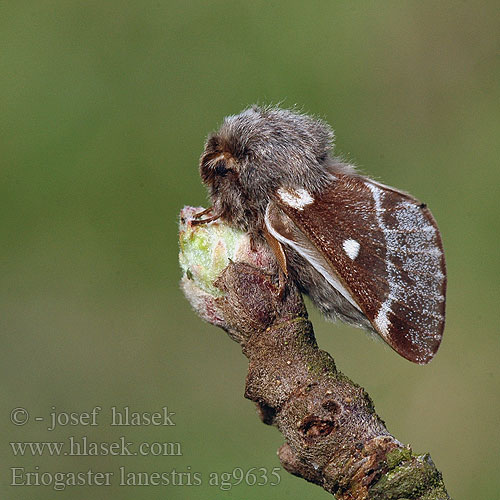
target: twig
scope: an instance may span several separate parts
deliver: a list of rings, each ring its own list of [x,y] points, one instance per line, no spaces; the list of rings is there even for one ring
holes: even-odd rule
[[[256,403],[263,423],[276,426],[284,436],[286,441],[279,450],[280,461],[287,471],[322,487],[340,500],[377,500],[406,499],[434,500],[449,499],[441,475],[428,454],[416,455],[389,433],[365,390],[337,371],[332,356],[318,348],[302,297],[293,283],[288,282],[283,294],[276,276],[245,262],[230,262],[214,283],[224,294],[218,298],[201,291],[190,275],[183,279],[183,287],[194,308],[203,318],[227,331],[232,339],[238,342],[249,361],[249,370],[246,382],[245,396]]]

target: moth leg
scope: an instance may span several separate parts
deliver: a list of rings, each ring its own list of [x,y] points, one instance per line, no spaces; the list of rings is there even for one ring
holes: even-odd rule
[[[278,279],[278,292],[279,298],[282,298],[284,294],[288,275],[287,267],[287,263],[286,256],[281,243],[272,235],[266,230],[264,230],[264,235],[266,240],[274,254],[277,260],[279,266]]]
[[[266,230],[264,230],[263,233],[266,240],[274,254],[276,258],[279,265],[280,269],[286,277],[288,276],[287,263],[286,256],[281,243],[270,233]]]
[[[193,217],[193,218],[198,219],[205,215],[210,214],[213,208],[212,206],[211,206],[200,212],[195,214]]]
[[[250,249],[252,252],[256,252],[257,250],[257,246],[255,240],[256,238],[251,232],[249,237],[250,241]]]
[[[195,226],[198,225],[205,224],[219,219],[221,216],[220,214],[216,214],[212,216],[204,219],[194,220],[191,221],[191,225]],[[201,215],[203,212],[199,214],[196,215]]]
[[[280,267],[278,271],[278,298],[281,299],[284,297],[285,289],[286,287],[287,277]]]

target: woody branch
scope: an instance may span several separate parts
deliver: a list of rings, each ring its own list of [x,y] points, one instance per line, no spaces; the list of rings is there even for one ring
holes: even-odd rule
[[[282,465],[288,472],[321,486],[340,500],[427,499],[449,499],[441,475],[428,454],[415,454],[391,435],[375,411],[374,406],[366,391],[337,370],[331,356],[318,348],[302,297],[292,282],[286,282],[284,294],[275,273],[270,273],[245,262],[230,262],[218,276],[215,285],[224,294],[217,297],[200,291],[192,276],[183,279],[183,288],[193,307],[203,318],[227,331],[230,337],[241,345],[243,353],[249,359],[249,369],[246,381],[245,396],[256,403],[262,421],[279,429],[285,440],[278,453]]]

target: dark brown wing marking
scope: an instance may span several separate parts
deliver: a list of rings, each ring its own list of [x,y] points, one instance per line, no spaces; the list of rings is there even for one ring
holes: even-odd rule
[[[319,252],[327,264],[328,270],[355,302],[384,340],[402,356],[416,363],[428,363],[439,347],[444,326],[446,279],[445,263],[439,231],[430,211],[422,204],[410,196],[360,176],[336,174],[330,186],[314,197],[306,192],[280,190],[277,194],[274,204],[287,215]],[[302,255],[314,265],[313,259],[304,254]]]

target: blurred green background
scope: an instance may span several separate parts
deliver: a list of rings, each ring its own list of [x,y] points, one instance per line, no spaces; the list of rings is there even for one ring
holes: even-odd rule
[[[447,326],[441,350],[429,367],[414,366],[352,327],[328,324],[310,309],[320,346],[333,354],[340,369],[368,390],[390,431],[419,452],[430,451],[454,499],[500,499],[500,340],[498,322],[499,158],[499,2],[369,0],[325,2],[75,1],[3,2],[0,8],[0,280],[0,311],[2,390],[1,498],[141,499],[272,498],[330,498],[324,491],[282,471],[280,486],[237,486],[226,492],[208,484],[209,474],[256,467],[279,467],[276,451],[283,439],[277,430],[260,423],[252,403],[242,398],[247,360],[223,332],[198,320],[178,288],[177,214],[183,205],[206,205],[206,195],[196,167],[206,135],[220,124],[222,118],[256,102],[296,105],[329,121],[337,132],[336,149],[376,179],[409,191],[430,205],[442,231],[449,272]],[[8,441],[62,441],[71,435],[92,440],[165,441],[182,443],[182,457],[13,457]],[[12,466],[30,471],[115,471],[112,487],[73,487],[57,493],[50,487],[9,487]],[[119,487],[116,478],[120,465],[137,472],[188,471],[202,473],[202,486]],[[175,427],[112,428],[107,424],[110,406],[127,406],[136,411],[156,411],[165,406],[174,413]],[[52,411],[85,412],[98,405],[103,408],[99,427],[68,427],[49,432],[45,423],[33,420]],[[28,425],[16,427],[8,421],[13,407],[26,407],[32,417]]]

